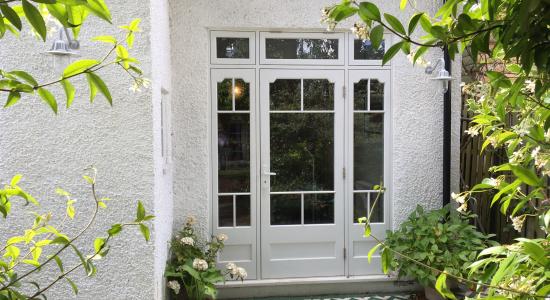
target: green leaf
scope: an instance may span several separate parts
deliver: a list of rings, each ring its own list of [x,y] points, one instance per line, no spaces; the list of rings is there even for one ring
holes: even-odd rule
[[[423,15],[425,13],[418,13],[414,15],[413,15],[410,20],[408,26],[408,35],[411,35],[414,31],[420,19]]]
[[[385,13],[384,16],[387,21],[394,30],[403,35],[406,35],[405,29],[404,28],[400,21],[394,16],[390,14]]]
[[[9,74],[12,74],[20,78],[33,86],[38,86],[38,85],[37,81],[33,78],[33,76],[28,73],[24,71],[18,70],[14,71],[9,72]]]
[[[100,93],[104,95],[104,96],[108,101],[111,106],[112,106],[112,97],[109,90],[107,86],[101,78],[97,75],[93,73],[86,73],[88,81],[90,82],[90,89],[92,85],[99,90]],[[95,98],[95,93],[94,96]]]
[[[400,3],[400,9],[403,10],[405,9],[407,4],[408,0],[401,0]]]
[[[107,231],[110,236],[114,236],[121,232],[122,230],[122,225],[120,224],[113,224],[109,230]]]
[[[378,25],[373,28],[372,29],[370,33],[370,41],[371,39],[373,49],[379,49],[381,43],[383,39],[384,29],[382,25]]]
[[[361,2],[359,6],[359,15],[363,21],[375,20],[376,21],[381,21],[381,16],[380,12],[378,8],[375,4],[368,2]]]
[[[429,48],[425,46],[422,46],[418,47],[415,53],[413,60],[413,64],[415,64],[418,58],[420,58]]]
[[[74,100],[75,94],[75,89],[68,79],[65,79],[61,81],[61,83],[62,85],[66,95],[66,108],[70,108]]]
[[[58,111],[58,109],[57,102],[54,97],[53,94],[44,88],[39,88],[37,91],[38,95],[46,102],[55,113],[56,115]]]
[[[7,108],[15,104],[20,100],[21,96],[22,95],[18,92],[16,91],[13,91],[9,92],[7,100],[4,106],[4,108]]]
[[[546,257],[546,252],[543,247],[534,241],[529,239],[525,239],[521,238],[523,239],[517,239],[520,241],[523,248],[525,252],[526,253],[535,261],[542,265],[543,267],[547,265],[548,261]]]
[[[426,14],[422,14],[419,21],[421,26],[426,33],[429,33],[431,29],[432,25],[432,24],[429,18]]]
[[[541,183],[539,179],[536,175],[534,171],[532,169],[528,169],[524,167],[511,165],[512,172],[521,180],[525,183],[532,186],[539,186]]]
[[[86,77],[89,85],[90,93],[90,101],[92,104],[97,94],[98,87],[96,85],[92,77],[92,73],[86,73]]]
[[[103,249],[105,244],[105,239],[103,238],[96,238],[94,241],[94,249],[96,253],[100,253]]]
[[[41,14],[37,8],[32,4],[26,0],[22,0],[22,5],[24,13],[27,19],[32,26],[35,30],[41,37],[43,41],[46,41],[47,28],[46,27],[45,22]]]
[[[447,276],[446,273],[441,272],[436,281],[435,288],[439,293],[447,299],[452,299],[456,300],[456,298],[452,292],[449,289],[446,284],[447,280]]]
[[[92,39],[93,41],[97,41],[111,44],[115,44],[117,43],[117,39],[115,37],[111,36],[97,36]]]
[[[372,258],[372,257],[379,247],[383,245],[379,243],[380,244],[375,245],[373,248],[372,247],[368,253],[368,261],[370,265]]]
[[[371,229],[372,231],[370,224],[366,224],[365,227],[364,233],[364,237],[370,237],[371,233]]]
[[[110,12],[108,8],[103,0],[88,0],[87,3],[87,8],[89,8],[92,13],[110,23],[111,23],[111,16]]]
[[[16,174],[11,180],[10,185],[13,186],[17,186],[17,185],[20,181],[22,177],[22,175],[20,174]]]
[[[69,282],[69,283],[75,295],[78,295],[79,291],[77,286],[76,285],[72,280],[67,277],[64,278]]]
[[[401,41],[391,46],[383,56],[382,65],[384,65],[392,59],[400,50],[404,41]]]
[[[150,240],[150,231],[148,227],[144,224],[139,224],[139,228],[143,236],[147,242]]]
[[[62,261],[59,257],[59,255],[58,257],[57,255],[53,257],[59,269],[63,274],[64,270],[64,269]]]
[[[140,201],[138,201],[138,203],[136,215],[136,222],[140,222],[143,221],[144,218],[146,213],[142,202]]]
[[[21,20],[19,16],[9,5],[5,4],[0,4],[0,10],[6,19],[15,27],[20,31],[22,28],[22,24]]]
[[[68,66],[67,66],[63,72],[63,78],[67,78],[76,75],[85,71],[91,68],[100,64],[100,61],[91,59],[86,59],[82,60],[79,60],[72,63]]]

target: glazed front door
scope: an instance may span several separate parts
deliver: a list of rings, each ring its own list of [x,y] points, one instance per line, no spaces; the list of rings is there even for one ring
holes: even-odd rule
[[[282,278],[345,275],[344,249],[345,245],[343,153],[344,149],[344,100],[343,89],[345,74],[343,70],[261,69],[260,74],[260,134],[261,244],[262,278]]]

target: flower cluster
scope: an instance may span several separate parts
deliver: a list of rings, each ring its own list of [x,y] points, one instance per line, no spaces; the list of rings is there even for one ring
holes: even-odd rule
[[[232,263],[228,263],[226,266],[227,271],[231,278],[234,278],[242,280],[246,279],[247,275],[247,273],[245,269],[241,267],[238,267],[236,264]]]
[[[331,10],[332,12],[333,7],[324,7],[321,11],[322,16],[320,22],[322,24],[326,24],[328,32],[329,31],[333,31],[335,27],[337,24],[337,22],[333,20],[330,16]]]
[[[180,239],[180,241],[183,245],[194,246],[194,239],[191,237],[184,237]]]
[[[178,281],[176,280],[172,280],[167,282],[167,287],[173,290],[176,295],[179,294],[181,287]]]
[[[208,262],[207,262],[204,260],[199,258],[195,258],[193,261],[193,268],[198,271],[206,271],[209,267]]]
[[[351,29],[352,33],[355,34],[358,39],[360,39],[364,40],[369,38],[369,28],[365,25],[358,22],[356,22]]]

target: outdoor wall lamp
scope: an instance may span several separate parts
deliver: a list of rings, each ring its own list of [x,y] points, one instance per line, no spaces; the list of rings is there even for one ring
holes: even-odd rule
[[[59,72],[63,70],[70,62],[70,57],[78,54],[78,52],[80,45],[78,41],[71,38],[67,28],[63,27],[60,27],[59,32],[59,38],[55,39],[50,50],[46,53],[53,55],[54,69]]]
[[[431,78],[431,80],[441,81],[443,89],[442,92],[445,93],[448,91],[449,82],[453,79],[452,78],[449,73],[445,68],[445,63],[444,58],[440,58],[434,66],[430,65],[427,66],[425,70],[426,75],[427,74],[433,74],[433,73],[437,67],[441,65],[441,68],[438,73],[438,76],[436,77]]]

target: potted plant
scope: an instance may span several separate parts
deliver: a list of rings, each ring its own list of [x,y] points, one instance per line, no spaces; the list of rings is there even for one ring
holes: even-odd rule
[[[224,243],[228,237],[223,234],[212,237],[210,241],[202,241],[196,233],[194,227],[195,219],[189,216],[183,228],[172,240],[170,244],[171,256],[167,264],[165,275],[167,279],[168,294],[171,299],[189,299],[194,300],[211,299],[215,299],[217,294],[216,283],[224,282],[226,277],[243,280],[247,277],[246,269],[237,266],[233,263],[228,263],[224,271],[217,268],[216,260],[219,252],[223,249]]]
[[[468,267],[476,258],[479,252],[491,244],[490,237],[476,230],[475,226],[471,225],[469,220],[475,216],[459,214],[448,205],[441,209],[426,212],[421,206],[417,206],[416,210],[411,213],[406,221],[394,232],[388,231],[386,240],[382,248],[382,256],[386,257],[385,261],[389,262],[386,266],[388,272],[396,272],[399,277],[408,277],[416,280],[425,288],[426,298],[431,299],[443,299],[433,288],[440,270],[448,274],[447,278],[459,277],[468,278]],[[449,283],[450,287],[456,286],[457,281]]]

